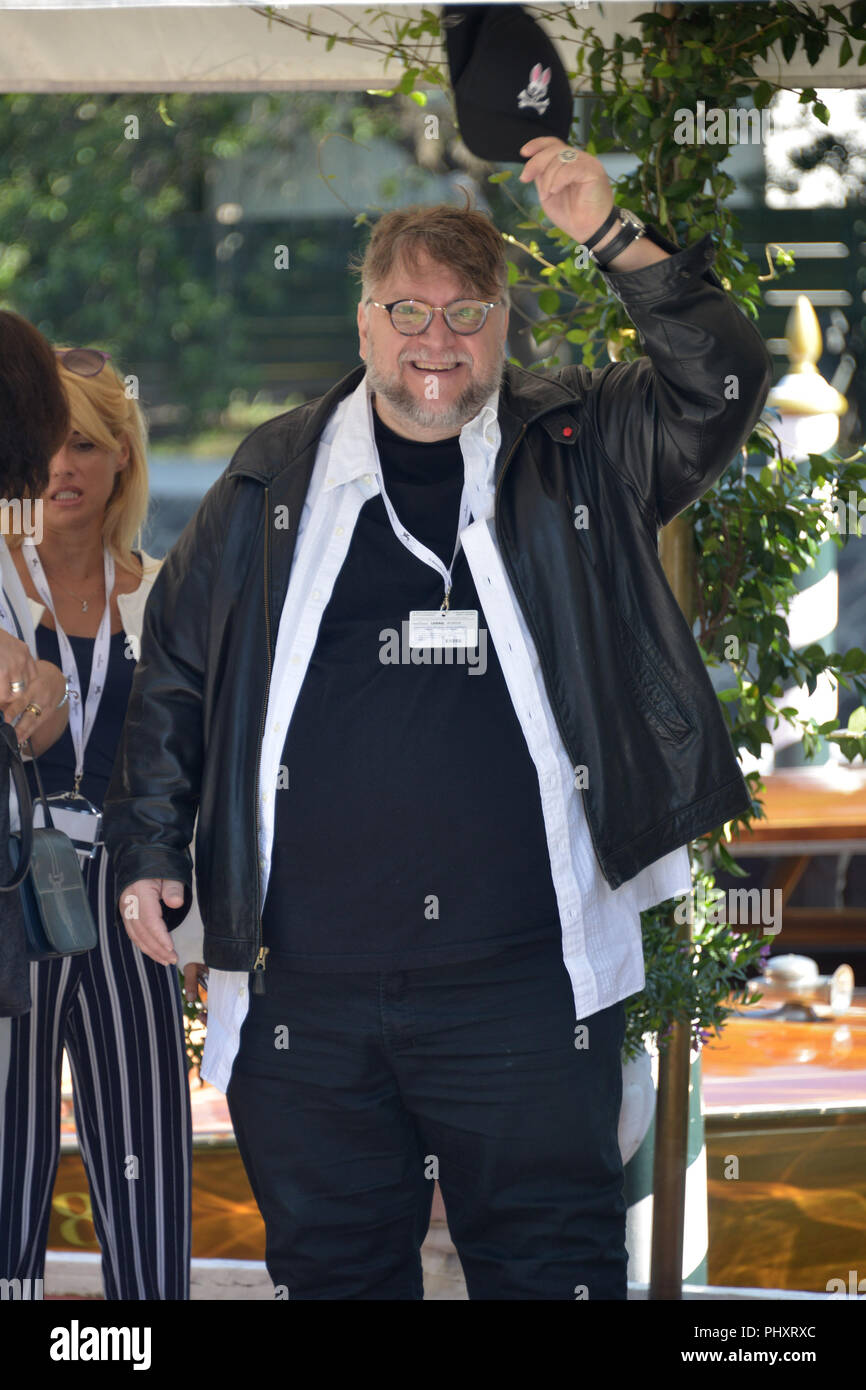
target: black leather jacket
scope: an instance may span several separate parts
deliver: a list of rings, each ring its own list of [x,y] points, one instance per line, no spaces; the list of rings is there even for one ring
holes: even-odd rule
[[[770,358],[756,329],[725,293],[710,266],[714,256],[709,236],[683,252],[653,232],[672,258],[635,272],[604,275],[643,337],[647,357],[590,371],[578,365],[542,375],[508,365],[499,399],[500,448],[496,462],[495,527],[506,571],[537,648],[548,696],[572,765],[587,768],[584,802],[597,862],[613,889],[658,858],[748,809],[749,797],[710,679],[658,561],[657,530],[698,498],[730,463],[758,417],[772,380]],[[190,844],[197,810],[196,880],[209,966],[248,971],[262,959],[258,854],[258,764],[275,643],[303,506],[323,426],[340,400],[357,386],[365,369],[360,365],[323,396],[265,423],[245,440],[166,558],[149,596],[126,722],[105,807],[105,840],[112,856],[118,893],[136,879],[168,877],[191,884]],[[169,928],[179,925],[189,908],[189,886],[183,909],[163,909]]]

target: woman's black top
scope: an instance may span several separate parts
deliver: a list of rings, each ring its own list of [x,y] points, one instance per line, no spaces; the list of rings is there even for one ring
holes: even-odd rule
[[[108,788],[124,721],[136,662],[126,633],[122,630],[111,636],[107,674],[95,722],[85,749],[83,777],[80,792],[101,809]],[[46,794],[73,790],[75,768],[75,753],[68,723],[61,737],[38,758],[40,774]],[[84,700],[89,685],[95,638],[68,636],[78,669],[80,689]],[[38,656],[63,668],[56,631],[41,623],[35,629]],[[32,768],[26,764],[33,794],[37,790]]]

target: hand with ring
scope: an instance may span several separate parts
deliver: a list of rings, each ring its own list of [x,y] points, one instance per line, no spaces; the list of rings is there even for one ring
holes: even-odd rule
[[[614,204],[613,190],[605,168],[599,159],[552,136],[533,138],[521,147],[520,154],[527,160],[519,178],[525,183],[534,181],[543,210],[553,224],[581,243],[602,225]]]
[[[0,709],[7,720],[22,712],[30,686],[37,678],[37,664],[25,643],[0,628]]]
[[[34,660],[24,644],[20,643],[26,652],[32,668],[28,675],[23,693],[13,692],[9,698],[0,705],[5,719],[14,726],[19,746],[33,737],[33,750],[38,754],[55,742],[68,722],[68,704],[57,710],[66,690],[66,680],[61,670],[52,663],[40,659]]]

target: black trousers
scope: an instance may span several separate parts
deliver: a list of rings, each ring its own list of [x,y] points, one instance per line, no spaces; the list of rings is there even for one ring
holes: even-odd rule
[[[265,994],[252,993],[227,1094],[238,1145],[266,1226],[266,1264],[278,1297],[303,1300],[422,1299],[421,1249],[430,1218],[434,1179],[438,1178],[470,1298],[531,1300],[624,1299],[626,1295],[625,1205],[617,1129],[621,1100],[624,1005],[620,1002],[578,1021],[559,942],[511,948],[480,961],[391,973],[313,974],[267,965]]]

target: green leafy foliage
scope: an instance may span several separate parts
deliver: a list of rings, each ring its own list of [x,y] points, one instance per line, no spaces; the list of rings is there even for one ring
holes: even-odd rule
[[[705,904],[714,887],[714,878],[696,866],[693,871],[695,888],[690,939],[685,941],[675,913],[684,914],[684,901],[672,900],[643,915],[643,941],[646,981],[644,991],[627,1002],[627,1024],[623,1052],[625,1059],[636,1057],[642,1051],[644,1035],[653,1036],[661,1053],[667,1048],[674,1020],[689,1026],[691,1046],[698,1051],[711,1037],[719,1037],[732,1007],[745,1004],[749,996],[747,986],[750,969],[764,962],[769,948],[756,933],[743,932],[725,922],[709,921]]]
[[[391,103],[327,92],[298,98],[264,94],[170,95],[0,95],[0,303],[36,323],[51,341],[104,347],[123,368],[140,376],[145,407],[152,405],[149,388],[155,381],[184,412],[175,434],[189,437],[214,424],[237,392],[253,398],[263,385],[254,316],[274,312],[274,243],[293,236],[291,223],[221,222],[214,213],[211,191],[224,170],[229,190],[242,158],[247,168],[279,158],[288,171],[299,158],[314,169],[322,142],[335,133],[362,143],[403,134],[401,118]],[[319,254],[298,235],[291,241],[292,269],[296,271]],[[352,283],[346,278],[346,311],[351,312]]]

